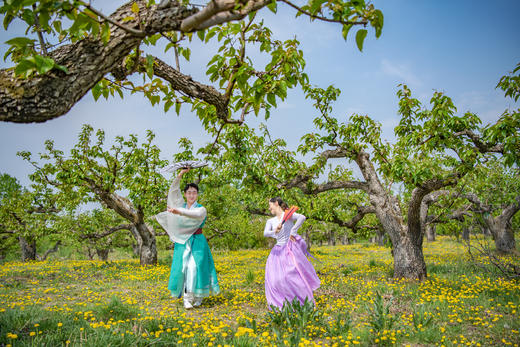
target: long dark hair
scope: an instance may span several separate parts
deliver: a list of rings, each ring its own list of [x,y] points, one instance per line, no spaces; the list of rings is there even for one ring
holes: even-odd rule
[[[286,210],[288,209],[288,205],[281,199],[281,197],[270,198],[269,202],[274,203],[276,202],[282,209],[282,210]]]

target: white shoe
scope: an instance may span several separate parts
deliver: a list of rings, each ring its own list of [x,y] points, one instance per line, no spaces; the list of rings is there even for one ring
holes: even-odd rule
[[[193,305],[194,307],[198,307],[201,306],[202,302],[202,299],[199,299],[195,300],[195,301]]]
[[[193,307],[193,305],[188,301],[184,301],[184,308],[187,309],[192,309]]]

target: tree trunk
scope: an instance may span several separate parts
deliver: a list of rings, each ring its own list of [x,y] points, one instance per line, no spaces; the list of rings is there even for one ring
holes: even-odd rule
[[[89,260],[93,260],[95,254],[94,253],[90,247],[87,247],[87,255],[89,259]]]
[[[428,224],[426,227],[426,234],[427,240],[428,242],[432,242],[436,240],[436,229],[435,225],[431,224]]]
[[[468,241],[470,238],[470,232],[468,227],[464,226],[463,228],[462,235],[462,239],[466,241]]]
[[[427,278],[426,266],[422,250],[422,247],[413,243],[410,239],[402,237],[398,243],[393,245],[394,263],[394,278],[403,278],[423,280]]]
[[[19,241],[21,252],[21,257],[23,262],[34,260],[35,262],[37,254],[36,251],[36,242],[35,240],[28,242],[24,237],[20,236],[19,237]]]
[[[154,233],[152,228],[143,222],[144,223],[135,224],[132,232],[134,236],[138,235],[140,237],[136,237],[140,253],[140,265],[157,265],[157,253],[155,233]]]
[[[422,243],[423,235],[421,231],[421,227],[420,210],[422,198],[431,191],[424,189],[414,189],[408,210],[408,225],[404,224],[403,213],[398,199],[387,191],[380,181],[376,171],[367,153],[361,151],[356,158],[356,162],[369,186],[368,192],[372,206],[374,206],[376,215],[386,233],[390,238],[393,247],[392,252],[394,259],[394,277],[423,280],[427,277],[426,268],[422,251]]]
[[[107,261],[110,250],[109,248],[105,249],[102,249],[96,248],[96,252],[99,259],[103,261]]]
[[[304,235],[304,238],[307,245],[307,249],[310,250],[311,248],[311,243],[310,232],[310,228],[307,228],[307,229]]]
[[[385,237],[386,235],[383,228],[377,228],[376,231],[376,235],[375,240],[376,238],[376,243],[380,246],[384,246],[385,242]]]
[[[496,249],[498,252],[508,254],[514,252],[516,248],[516,243],[514,238],[514,234],[512,230],[508,225],[497,218],[493,219],[489,218],[488,223],[489,228],[494,238]]]
[[[329,236],[328,245],[331,246],[335,246],[336,244],[335,234],[334,231],[329,231]]]

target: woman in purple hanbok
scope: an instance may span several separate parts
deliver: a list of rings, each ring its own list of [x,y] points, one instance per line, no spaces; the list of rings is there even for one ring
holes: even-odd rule
[[[295,297],[303,304],[305,299],[314,302],[313,291],[320,287],[320,281],[313,266],[307,258],[307,246],[304,240],[296,233],[306,218],[303,214],[294,213],[283,224],[284,212],[288,207],[281,198],[277,197],[269,200],[269,210],[274,217],[267,221],[264,232],[264,237],[272,237],[276,239],[277,243],[272,249],[266,263],[265,276],[265,290],[267,302],[269,306],[273,305],[277,307],[281,308],[286,301],[292,302]]]

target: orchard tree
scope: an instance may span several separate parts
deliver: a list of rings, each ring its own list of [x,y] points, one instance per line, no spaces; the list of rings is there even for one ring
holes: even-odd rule
[[[316,88],[308,90],[308,96],[314,100],[316,108],[321,114],[313,121],[318,131],[304,135],[299,150],[300,155],[315,152],[316,156],[311,166],[301,162],[291,167],[279,167],[279,171],[285,178],[279,186],[287,188],[296,188],[309,195],[337,189],[351,189],[365,191],[379,221],[390,238],[393,246],[394,266],[394,276],[400,278],[425,279],[427,274],[422,250],[423,234],[421,224],[421,207],[424,197],[435,191],[456,185],[476,164],[484,156],[497,153],[513,164],[518,164],[518,139],[511,139],[512,134],[518,134],[518,129],[511,125],[509,118],[501,118],[493,127],[504,129],[501,137],[492,137],[487,128],[480,128],[480,119],[470,112],[460,116],[455,115],[456,109],[449,97],[436,91],[430,101],[431,109],[423,108],[420,102],[413,97],[409,88],[404,85],[398,90],[400,122],[395,129],[396,139],[395,144],[384,143],[381,137],[380,125],[365,115],[352,115],[347,123],[331,116],[332,108],[331,104],[339,95],[339,90],[330,87],[326,90]],[[324,173],[329,159],[342,158],[358,166],[363,179],[337,179],[318,184],[317,179]],[[392,184],[400,184],[410,192],[408,201],[401,201],[392,189]]]
[[[520,176],[519,172],[520,162],[520,109],[506,109],[496,123],[487,125],[481,129],[481,134],[476,133],[471,129],[458,130],[455,135],[467,137],[481,153],[494,153],[499,159],[493,157],[475,168],[460,183],[461,187],[455,189],[452,199],[463,198],[470,202],[472,206],[459,202],[459,209],[452,209],[453,202],[446,202],[445,206],[449,205],[453,212],[443,212],[451,218],[461,221],[469,209],[480,215],[484,225],[491,233],[495,241],[496,249],[503,253],[512,253],[516,247],[511,221],[520,208]],[[512,101],[517,102],[520,96],[520,64],[509,74],[502,77],[497,85]]]
[[[110,209],[92,209],[94,210],[77,213],[71,213],[61,218],[59,224],[62,229],[64,235],[67,231],[72,244],[81,249],[84,249],[89,259],[93,259],[96,254],[100,260],[107,260],[111,250],[116,247],[123,247],[128,246],[128,242],[129,230],[135,234],[134,225],[125,221],[122,217]],[[130,237],[135,242],[134,238]]]
[[[262,126],[262,134],[256,134],[255,130],[244,125],[240,127],[229,128],[221,134],[221,141],[215,146],[211,145],[198,150],[202,153],[209,153],[208,158],[213,164],[213,171],[210,177],[212,187],[221,184],[227,184],[240,189],[240,204],[249,214],[261,216],[271,216],[268,212],[268,198],[279,196],[290,204],[298,205],[300,213],[304,213],[310,222],[303,225],[302,233],[308,242],[313,237],[317,237],[316,233],[324,233],[319,237],[327,239],[329,243],[335,243],[337,235],[333,230],[332,225],[336,225],[344,240],[351,235],[346,235],[348,229],[351,234],[355,234],[359,231],[376,230],[376,226],[373,221],[362,223],[364,216],[376,212],[368,202],[367,195],[362,192],[336,191],[325,191],[321,194],[305,194],[301,192],[279,186],[282,181],[288,178],[291,172],[298,170],[302,165],[295,159],[297,154],[286,149],[284,139],[272,139],[266,127]],[[352,172],[341,167],[338,167],[328,173],[330,179],[351,176]]]
[[[158,212],[158,203],[166,197],[167,187],[166,181],[157,171],[168,162],[159,158],[160,150],[153,144],[154,134],[148,130],[145,142],[139,143],[137,136],[131,134],[127,140],[120,136],[116,137],[115,144],[108,149],[104,148],[105,132],[99,129],[93,139],[93,128],[89,125],[84,125],[76,144],[68,156],[54,147],[53,141],[46,141],[46,152],[39,155],[43,165],[32,159],[31,152],[21,152],[20,155],[34,166],[35,172],[29,177],[38,184],[50,186],[59,191],[61,203],[68,206],[75,206],[89,202],[99,202],[106,208],[111,209],[133,226],[129,228],[138,246],[141,265],[157,264],[156,236],[155,232],[148,219]]]
[[[519,168],[514,168],[510,169],[504,168],[503,163],[492,161],[483,166],[479,167],[469,176],[467,181],[467,192],[461,196],[471,202],[473,211],[479,214],[484,224],[490,231],[493,237],[497,251],[504,253],[513,253],[516,249],[516,244],[514,236],[514,231],[512,222],[515,215],[520,209],[520,175]]]
[[[345,40],[352,27],[364,26],[356,32],[356,44],[361,51],[367,32],[366,25],[373,26],[377,38],[381,33],[383,18],[382,12],[363,0],[310,0],[300,7],[287,0],[213,0],[202,6],[185,1],[162,0],[159,4],[154,0],[137,0],[124,3],[110,15],[104,14],[89,1],[75,0],[59,1],[9,0],[0,5],[0,13],[4,15],[3,28],[7,30],[15,19],[24,22],[28,35],[7,40],[7,55],[16,65],[0,71],[0,120],[19,123],[42,122],[64,115],[88,92],[92,91],[95,98],[117,94],[123,96],[122,89],[143,93],[154,105],[163,101],[165,112],[174,105],[178,114],[181,103],[190,104],[206,127],[215,133],[226,124],[243,123],[246,115],[253,110],[257,115],[262,107],[268,115],[271,106],[276,106],[277,99],[285,99],[288,88],[307,83],[307,77],[303,71],[305,63],[296,39],[280,42],[256,15],[265,6],[275,13],[280,2],[296,10],[296,16],[303,15],[311,19],[337,23]],[[208,58],[206,75],[213,84],[209,85],[197,81],[180,71],[179,56],[189,59],[192,40],[201,40],[204,45],[216,40],[220,46],[216,55]],[[147,47],[161,45],[167,50],[172,50],[176,61],[175,67],[152,55]],[[263,68],[258,68],[249,54],[259,51],[268,56],[267,63]],[[129,76],[141,74],[146,80],[141,84],[133,83]]]
[[[37,252],[37,244],[44,238],[57,233],[55,222],[57,218],[56,197],[49,189],[35,189],[29,190],[21,186],[16,178],[4,174],[0,176],[0,233],[2,236],[3,245],[13,243],[11,240],[17,240],[19,244],[22,261],[45,260],[49,254],[55,252],[60,244],[62,240],[57,240],[54,246],[43,253],[39,255]]]

